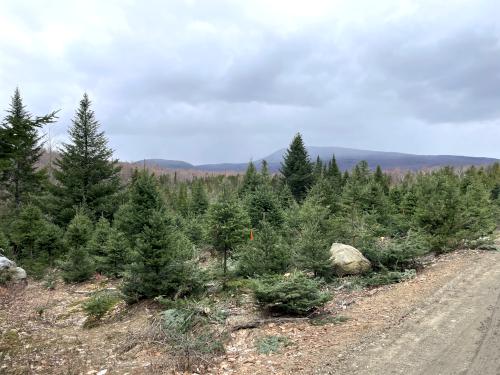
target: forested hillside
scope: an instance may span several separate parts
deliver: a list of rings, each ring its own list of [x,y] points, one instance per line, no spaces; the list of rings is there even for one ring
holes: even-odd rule
[[[0,246],[2,254],[24,268],[32,279],[45,279],[48,284],[59,276],[66,283],[81,283],[97,276],[116,280],[119,293],[104,292],[90,297],[85,309],[96,321],[120,299],[131,305],[145,299],[157,301],[165,310],[161,315],[168,332],[178,332],[168,341],[176,348],[198,353],[207,342],[220,343],[209,349],[215,352],[223,351],[223,339],[206,327],[225,318],[199,306],[204,303],[234,296],[242,288],[250,288],[257,303],[265,311],[292,316],[311,314],[331,298],[329,286],[338,276],[332,266],[330,248],[333,242],[356,247],[371,262],[371,270],[364,279],[369,286],[408,278],[410,269],[418,268],[418,258],[426,254],[448,252],[458,248],[491,246],[490,235],[497,226],[500,201],[500,164],[458,171],[448,166],[432,171],[408,173],[396,181],[379,167],[373,170],[362,160],[351,170],[342,173],[333,154],[328,162],[311,160],[299,133],[295,136],[286,152],[279,174],[271,174],[265,160],[258,166],[250,162],[244,174],[231,176],[206,176],[183,182],[168,175],[155,176],[138,165],[128,184],[119,179],[120,169],[86,93],[75,112],[69,132],[69,142],[60,148],[52,173],[37,167],[44,141],[40,130],[44,125],[57,120],[57,113],[40,116],[29,113],[17,89],[0,128],[1,151],[0,156]],[[2,274],[1,284],[9,284],[9,275]]]

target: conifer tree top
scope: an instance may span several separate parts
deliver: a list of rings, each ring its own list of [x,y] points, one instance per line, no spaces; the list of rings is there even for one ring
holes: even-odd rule
[[[305,147],[300,132],[294,138],[284,157],[284,160],[281,166],[281,172],[285,180],[296,200],[302,200],[311,186],[314,180],[313,169],[308,153]]]

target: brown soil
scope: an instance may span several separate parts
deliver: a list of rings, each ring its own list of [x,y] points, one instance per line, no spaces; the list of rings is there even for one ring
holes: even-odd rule
[[[344,323],[315,326],[305,321],[267,324],[258,328],[234,331],[227,345],[227,354],[206,373],[229,374],[409,374],[449,374],[454,373],[495,374],[499,347],[497,332],[500,316],[495,304],[500,292],[500,253],[464,250],[442,256],[428,266],[413,281],[367,290],[350,291],[343,289],[335,291],[335,299],[324,309],[334,317],[342,316],[348,318]],[[85,316],[80,305],[88,296],[83,292],[112,284],[100,285],[96,282],[74,286],[58,284],[55,290],[46,290],[41,282],[30,282],[26,288],[0,289],[0,374],[96,374],[102,370],[107,370],[106,374],[137,374],[172,373],[173,364],[163,346],[142,339],[149,328],[149,321],[158,311],[153,303],[144,303],[128,308],[121,304],[96,328],[84,328]],[[257,353],[255,341],[267,335],[286,336],[289,345],[277,352],[267,355]]]
[[[431,264],[413,280],[399,284],[351,293],[339,293],[329,307],[335,313],[348,317],[348,321],[339,325],[312,326],[306,322],[272,325],[259,329],[240,332],[234,335],[227,359],[221,364],[224,373],[241,374],[433,374],[460,374],[465,365],[472,366],[469,374],[499,374],[498,369],[482,372],[473,368],[484,369],[499,365],[500,342],[498,333],[499,313],[494,306],[500,293],[500,252],[482,252],[467,250],[444,255]],[[256,338],[270,334],[287,336],[292,343],[279,354],[257,355],[252,347]],[[477,349],[482,336],[491,346],[491,350]],[[466,346],[466,350],[460,351],[451,349]],[[455,366],[457,358],[461,358],[461,366]]]

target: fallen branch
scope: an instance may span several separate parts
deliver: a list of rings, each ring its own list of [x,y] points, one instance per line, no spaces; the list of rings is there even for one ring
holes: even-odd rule
[[[263,325],[270,323],[283,323],[288,322],[307,321],[311,319],[307,317],[298,317],[296,318],[280,318],[262,319],[236,325],[231,328],[231,331],[236,331],[244,329],[248,329],[257,328]]]

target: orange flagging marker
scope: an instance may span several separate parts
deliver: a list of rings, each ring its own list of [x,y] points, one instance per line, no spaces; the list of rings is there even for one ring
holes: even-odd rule
[[[254,239],[253,229],[251,229],[250,232],[250,240],[253,241]]]

